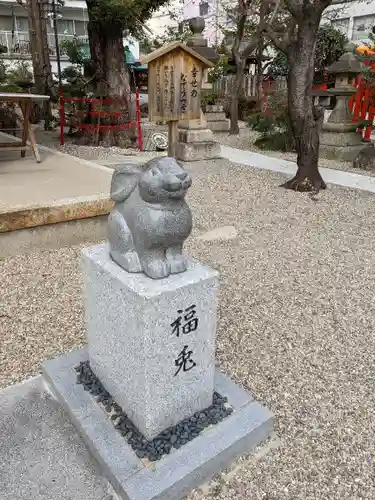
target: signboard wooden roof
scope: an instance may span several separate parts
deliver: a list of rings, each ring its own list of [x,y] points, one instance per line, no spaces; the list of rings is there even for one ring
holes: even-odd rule
[[[150,121],[172,121],[200,119],[201,111],[201,90],[204,71],[208,68],[213,67],[212,63],[181,42],[175,42],[153,52],[141,60],[143,64],[148,63],[148,112]]]
[[[177,41],[169,44],[156,50],[145,56],[140,59],[142,64],[147,64],[179,48],[194,58],[200,61],[202,65],[207,68],[211,68],[215,65],[213,63],[201,55],[199,54],[182,42]]]

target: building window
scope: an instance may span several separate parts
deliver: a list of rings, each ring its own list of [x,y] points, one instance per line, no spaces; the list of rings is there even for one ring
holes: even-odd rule
[[[87,35],[87,30],[86,23],[82,21],[75,21],[75,35],[78,36],[82,36]]]
[[[350,19],[348,18],[344,18],[342,19],[337,19],[331,20],[331,24],[334,28],[338,30],[345,35],[348,36],[349,23]]]
[[[199,5],[199,14],[200,16],[204,16],[208,15],[209,11],[209,4],[206,0],[206,2],[201,2]]]
[[[57,20],[57,28],[58,34],[70,35],[74,35],[75,31],[74,30],[74,22],[73,20],[59,19],[61,20]]]
[[[16,17],[15,28],[16,26],[16,31],[25,32],[29,32],[28,18],[18,17]]]
[[[13,21],[12,17],[3,15],[0,15],[0,30],[3,31],[12,31],[13,25]]]
[[[375,23],[375,15],[370,15],[368,16],[362,16],[354,18],[353,27],[353,33],[352,40],[367,40],[372,29]]]

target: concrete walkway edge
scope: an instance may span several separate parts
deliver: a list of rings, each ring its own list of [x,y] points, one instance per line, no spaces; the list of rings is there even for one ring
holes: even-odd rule
[[[221,151],[222,157],[232,162],[241,164],[255,168],[263,169],[290,175],[294,175],[296,171],[297,167],[296,163],[278,158],[274,157],[270,157],[265,155],[249,151],[245,151],[225,146],[221,146]],[[375,177],[372,177],[344,171],[331,169],[323,167],[319,169],[325,182],[337,185],[370,192],[375,193]]]
[[[91,161],[80,158],[63,152],[56,149],[50,148],[46,146],[38,144],[37,146],[39,150],[55,154],[62,157],[68,157],[80,163],[97,169],[113,173],[113,169],[111,169],[103,165],[97,164]],[[1,131],[0,130],[0,135],[5,138],[12,141],[16,142],[21,140],[19,138]],[[30,144],[28,140],[27,142],[28,146]]]

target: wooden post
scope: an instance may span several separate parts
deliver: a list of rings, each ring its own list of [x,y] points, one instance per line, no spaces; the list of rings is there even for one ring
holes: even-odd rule
[[[175,157],[176,155],[176,148],[178,137],[178,121],[168,121],[168,156],[171,157]]]

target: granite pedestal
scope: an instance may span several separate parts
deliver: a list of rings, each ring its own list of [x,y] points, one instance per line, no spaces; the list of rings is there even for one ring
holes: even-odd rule
[[[239,455],[247,453],[271,435],[273,428],[273,414],[253,400],[252,396],[215,369],[215,346],[218,273],[192,260],[188,261],[188,271],[156,281],[142,274],[128,273],[111,260],[107,243],[84,249],[83,256],[88,346],[44,363],[43,374],[52,392],[62,404],[107,478],[122,500],[179,500],[195,487],[232,463]],[[112,398],[112,403],[118,404],[146,439],[150,439],[163,430],[181,422],[185,418],[198,418],[195,413],[212,405],[214,392],[225,398],[228,411],[224,419],[215,418],[201,428],[196,435],[170,447],[159,460],[140,458],[131,446],[132,432],[122,432],[108,411],[108,402],[103,406],[95,396],[86,391],[87,387],[77,382],[76,367],[86,360]]]
[[[224,110],[224,106],[220,105],[206,105],[205,117],[207,121],[207,125],[210,130],[216,132],[229,132],[230,126],[230,121],[226,118]]]
[[[87,331],[89,360],[91,368],[103,385],[147,439],[151,439],[165,429],[211,405],[214,388],[216,319],[218,280],[217,272],[189,259],[188,271],[155,281],[141,273],[128,273],[110,259],[107,243],[87,248],[83,252]]]
[[[179,138],[176,149],[176,155],[179,160],[186,161],[193,161],[206,160],[220,158],[221,154],[221,145],[213,140],[213,133],[208,127],[206,119],[202,111],[200,120],[186,120],[178,122],[179,132]]]
[[[231,415],[216,425],[208,428],[200,435],[179,449],[174,449],[160,460],[151,464],[143,459],[139,459],[125,439],[114,426],[113,422],[92,396],[76,383],[76,373],[74,369],[80,362],[89,359],[86,347],[43,364],[43,374],[52,391],[65,409],[107,478],[122,500],[180,500],[194,488],[223,469],[229,467],[238,456],[249,452],[272,434],[274,422],[274,418],[271,412],[253,400],[252,396],[219,372],[215,373],[215,390],[227,398],[234,411]]]

